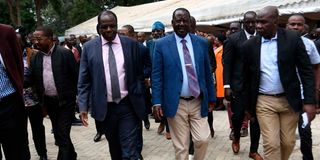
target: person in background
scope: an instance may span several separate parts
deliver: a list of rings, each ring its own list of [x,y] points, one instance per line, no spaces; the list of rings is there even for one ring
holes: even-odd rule
[[[145,47],[146,45],[146,37],[145,32],[138,32],[137,35],[137,41],[138,41],[144,45]]]
[[[305,37],[305,18],[300,14],[292,14],[288,19],[287,26],[286,28],[290,30],[295,30],[299,32],[300,32],[301,36],[311,63],[313,67],[315,78],[316,99],[319,100],[319,94],[317,89],[320,88],[320,56],[317,50],[313,41]],[[299,117],[298,129],[300,137],[300,149],[303,156],[303,160],[313,160],[312,145],[311,123],[310,122],[307,126],[303,127],[303,120],[302,113]],[[302,99],[304,99],[303,94],[303,88],[301,85],[301,91]]]
[[[148,40],[147,43],[147,48],[149,49],[150,57],[150,58],[153,64],[153,59],[155,43],[157,40],[165,36],[165,26],[162,22],[158,21],[157,21],[153,23],[152,28],[152,39]],[[165,133],[166,139],[170,140],[171,138],[170,132],[167,120],[164,116],[161,120],[155,120],[156,123],[160,122],[157,132],[159,134],[161,134],[166,128],[166,135]],[[147,96],[146,98],[148,98]]]
[[[78,51],[81,58],[81,56],[84,43],[88,41],[87,35],[83,34],[85,35],[80,35],[79,38],[79,43],[75,45],[75,47]]]
[[[40,104],[38,100],[38,96],[35,94],[33,86],[28,86],[27,83],[24,83],[24,87],[23,92],[25,108],[27,116],[29,119],[31,127],[32,135],[32,136],[38,156],[39,156],[39,160],[47,160],[47,152],[46,145],[45,132],[45,128],[43,124],[43,120],[44,116],[43,108]],[[23,53],[24,75],[24,82],[28,82],[29,69],[30,63],[30,59],[37,51],[30,48],[30,44],[28,44],[25,38],[26,33],[23,27],[20,28],[15,31]]]
[[[243,29],[229,36],[225,42],[223,55],[223,59],[224,71],[223,73],[225,93],[225,99],[229,101],[232,109],[233,114],[231,118],[233,127],[234,135],[232,143],[232,147],[234,154],[238,153],[240,149],[240,138],[244,132],[247,133],[247,129],[248,121],[245,114],[246,109],[249,104],[246,100],[249,96],[244,92],[245,86],[243,85],[246,77],[243,77],[244,72],[243,67],[244,65],[241,57],[245,56],[241,53],[241,45],[249,39],[254,37],[256,34],[255,26],[256,18],[256,13],[252,11],[249,11],[244,14],[243,21]],[[261,160],[262,158],[258,152],[257,153],[258,149],[260,137],[260,133],[259,124],[255,116],[250,119],[250,148],[249,157],[256,160]]]
[[[77,160],[77,155],[70,136],[71,126],[73,121],[76,102],[78,69],[75,59],[71,51],[63,47],[55,45],[53,41],[53,32],[51,28],[47,27],[38,27],[33,34],[34,44],[35,49],[39,50],[30,60],[30,84],[35,86],[36,95],[38,95],[40,104],[47,107],[48,114],[50,118],[53,127],[55,139],[59,148],[57,159],[62,160]]]

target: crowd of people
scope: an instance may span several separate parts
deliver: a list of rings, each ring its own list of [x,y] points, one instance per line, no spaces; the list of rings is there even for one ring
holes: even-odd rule
[[[119,28],[116,14],[109,10],[100,12],[97,22],[97,36],[79,35],[78,40],[74,34],[66,37],[62,44],[50,28],[45,26],[37,27],[33,33],[27,34],[20,29],[14,30],[11,26],[0,24],[0,108],[0,144],[6,160],[26,160],[31,158],[29,147],[27,128],[27,119],[29,117],[34,144],[40,160],[48,160],[43,119],[47,114],[51,121],[55,144],[59,148],[56,160],[76,160],[77,156],[70,134],[72,125],[81,123],[88,127],[88,113],[94,118],[97,134],[93,137],[94,142],[99,142],[104,134],[108,142],[110,155],[113,160],[141,160],[143,147],[143,127],[149,131],[151,115],[159,125],[157,132],[161,134],[165,129],[165,138],[172,141],[176,159],[181,160],[193,159],[204,160],[210,137],[214,137],[213,119],[212,110],[227,110],[230,127],[230,146],[235,156],[240,152],[240,137],[250,136],[250,151],[247,157],[257,160],[288,160],[293,150],[296,141],[295,132],[298,127],[301,140],[301,152],[304,160],[313,160],[311,129],[311,122],[315,117],[319,99],[320,84],[320,28],[315,30],[319,35],[311,38],[308,32],[308,27],[302,14],[294,14],[289,17],[285,28],[279,28],[279,13],[277,7],[267,6],[257,12],[249,11],[245,13],[241,22],[233,22],[226,33],[208,34],[196,30],[196,21],[186,8],[177,8],[172,14],[173,33],[165,33],[165,24],[156,20],[152,26],[150,38],[143,32],[136,33],[133,26],[128,24]],[[263,142],[263,153],[258,153],[260,134]],[[74,116],[77,111],[80,116],[80,120]]]

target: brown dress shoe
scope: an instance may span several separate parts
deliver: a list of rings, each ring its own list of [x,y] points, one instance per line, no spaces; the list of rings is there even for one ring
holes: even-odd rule
[[[255,160],[263,160],[263,159],[259,153],[255,152],[250,152],[249,154],[249,158],[251,158]]]
[[[240,141],[241,140],[233,140],[232,145],[232,149],[234,153],[234,154],[238,154],[240,147],[240,143],[239,145]]]
[[[165,124],[164,123],[160,123],[159,127],[158,128],[157,133],[160,134],[164,131]]]
[[[165,134],[167,140],[171,140],[171,134],[168,132],[166,132],[166,136]]]

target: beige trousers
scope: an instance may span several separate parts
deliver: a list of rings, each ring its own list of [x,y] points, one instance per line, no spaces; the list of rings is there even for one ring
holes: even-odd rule
[[[200,113],[201,103],[201,99],[194,99],[190,101],[185,101],[187,100],[180,99],[178,109],[175,117],[171,118],[167,118],[169,126],[173,144],[175,151],[175,155],[177,160],[188,160],[188,154],[190,138],[190,132],[191,132],[193,143],[194,141],[194,160],[203,160],[205,157],[208,145],[209,138],[210,134],[210,131],[207,120],[207,117],[202,118]]]
[[[260,127],[263,139],[264,157],[265,160],[288,160],[294,148],[296,139],[295,134],[298,122],[298,113],[294,112],[290,106],[285,96],[280,97],[276,97],[263,95],[259,95],[257,101],[256,112]]]

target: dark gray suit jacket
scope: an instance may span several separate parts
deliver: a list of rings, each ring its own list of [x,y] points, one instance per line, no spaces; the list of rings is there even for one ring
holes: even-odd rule
[[[105,78],[102,54],[102,46],[101,37],[97,37],[97,38],[85,43],[83,48],[80,62],[80,66],[78,86],[78,99],[80,112],[83,111],[88,111],[91,106],[91,113],[92,117],[99,121],[103,121],[106,117],[108,108],[106,82]],[[130,100],[135,112],[139,118],[143,119],[145,114],[144,90],[144,85],[143,64],[142,57],[140,51],[139,43],[126,37],[120,36],[119,35],[123,51],[125,66],[125,77],[128,94]]]

